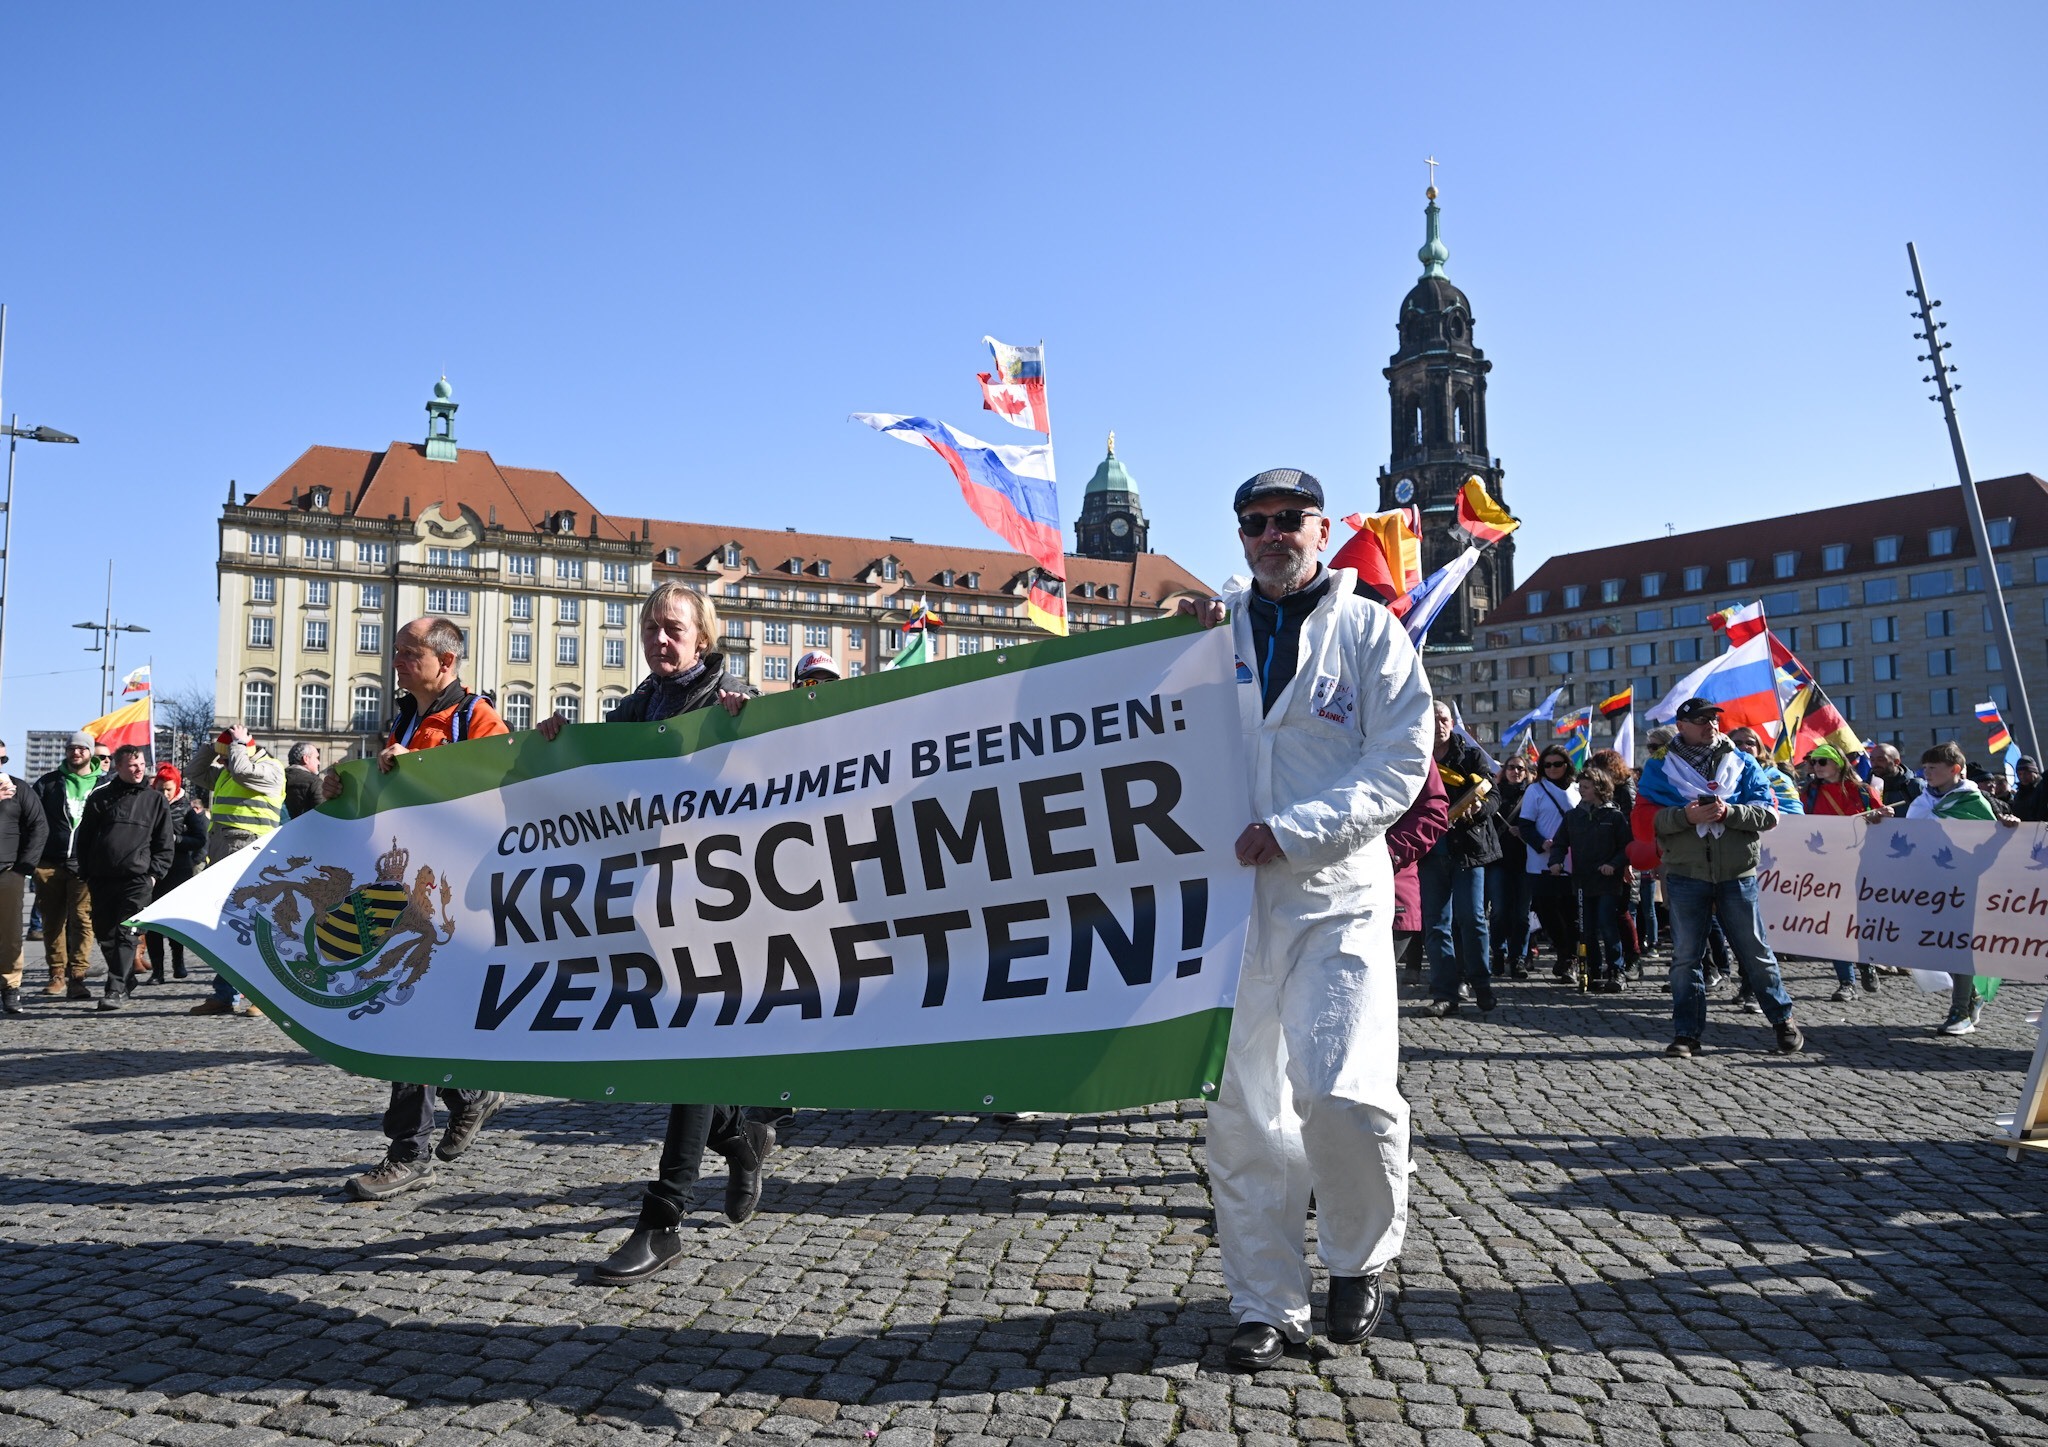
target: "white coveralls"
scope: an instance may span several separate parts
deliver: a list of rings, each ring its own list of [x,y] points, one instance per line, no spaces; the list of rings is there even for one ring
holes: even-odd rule
[[[1302,626],[1296,674],[1264,715],[1245,591],[1235,579],[1223,597],[1232,614],[1241,711],[1251,746],[1253,813],[1270,826],[1286,858],[1259,866],[1242,972],[1219,1095],[1208,1111],[1208,1161],[1224,1274],[1235,1318],[1272,1324],[1296,1342],[1309,1335],[1311,1275],[1303,1252],[1307,1209],[1314,1192],[1321,1260],[1334,1275],[1367,1276],[1399,1256],[1406,1224],[1409,1110],[1397,1087],[1397,1000],[1391,928],[1395,888],[1383,834],[1405,813],[1425,783],[1433,738],[1432,698],[1415,649],[1391,613],[1354,593],[1354,572],[1342,569]]]

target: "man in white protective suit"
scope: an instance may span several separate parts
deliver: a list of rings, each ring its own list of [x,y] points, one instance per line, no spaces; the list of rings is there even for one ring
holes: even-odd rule
[[[1226,1358],[1239,1371],[1267,1368],[1310,1336],[1311,1278],[1303,1240],[1311,1194],[1316,1204],[1320,1256],[1331,1275],[1323,1332],[1331,1343],[1356,1344],[1371,1334],[1382,1309],[1381,1271],[1401,1250],[1406,1220],[1410,1113],[1397,1087],[1396,969],[1391,932],[1395,885],[1383,837],[1425,785],[1433,739],[1431,695],[1417,654],[1400,623],[1379,603],[1357,594],[1355,573],[1319,565],[1330,528],[1320,482],[1299,470],[1275,468],[1244,482],[1233,500],[1252,583],[1206,603],[1181,605],[1210,627],[1230,618],[1237,657],[1238,696],[1251,750],[1254,819],[1236,842],[1238,861],[1257,870],[1254,903],[1221,1088],[1208,1113],[1208,1162],[1225,1278],[1238,1324]]]

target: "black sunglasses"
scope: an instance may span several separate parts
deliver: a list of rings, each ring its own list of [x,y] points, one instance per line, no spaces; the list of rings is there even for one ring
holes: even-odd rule
[[[1241,533],[1248,537],[1263,536],[1270,522],[1282,533],[1292,533],[1300,531],[1308,519],[1320,515],[1311,509],[1294,508],[1280,510],[1270,514],[1255,512],[1240,514],[1238,518],[1238,526]]]
[[[1567,769],[1571,767],[1567,761],[1557,760],[1545,762],[1542,766],[1546,771],[1552,769]]]

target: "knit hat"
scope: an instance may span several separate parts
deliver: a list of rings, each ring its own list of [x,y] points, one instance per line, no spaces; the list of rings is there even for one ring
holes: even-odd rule
[[[68,741],[68,747],[81,747],[89,750],[95,747],[96,741],[93,735],[83,730],[73,732]]]

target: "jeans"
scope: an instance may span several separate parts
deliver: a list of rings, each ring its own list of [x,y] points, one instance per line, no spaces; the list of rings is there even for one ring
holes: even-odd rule
[[[1486,867],[1488,897],[1491,909],[1491,930],[1497,950],[1507,966],[1519,964],[1528,951],[1529,919],[1529,875],[1520,863],[1497,862]]]
[[[1580,894],[1580,931],[1588,949],[1587,976],[1589,980],[1611,979],[1618,975],[1623,955],[1621,924],[1621,911],[1625,902],[1623,897],[1615,894],[1587,891]]]
[[[1647,875],[1639,878],[1639,894],[1635,906],[1635,917],[1640,949],[1646,953],[1655,949],[1659,940],[1656,900],[1657,881]]]
[[[1490,992],[1489,935],[1485,911],[1485,871],[1483,867],[1462,867],[1443,849],[1433,849],[1419,861],[1419,877],[1432,1000],[1446,1002],[1455,1001],[1460,980],[1473,984],[1475,996]]]
[[[1674,1038],[1698,1040],[1702,1035],[1706,1019],[1706,996],[1702,965],[1711,923],[1717,919],[1739,964],[1743,984],[1754,993],[1767,1019],[1775,1026],[1790,1018],[1793,1005],[1783,986],[1777,960],[1763,939],[1757,879],[1754,874],[1718,883],[1671,874],[1665,880],[1673,941],[1672,977]]]

